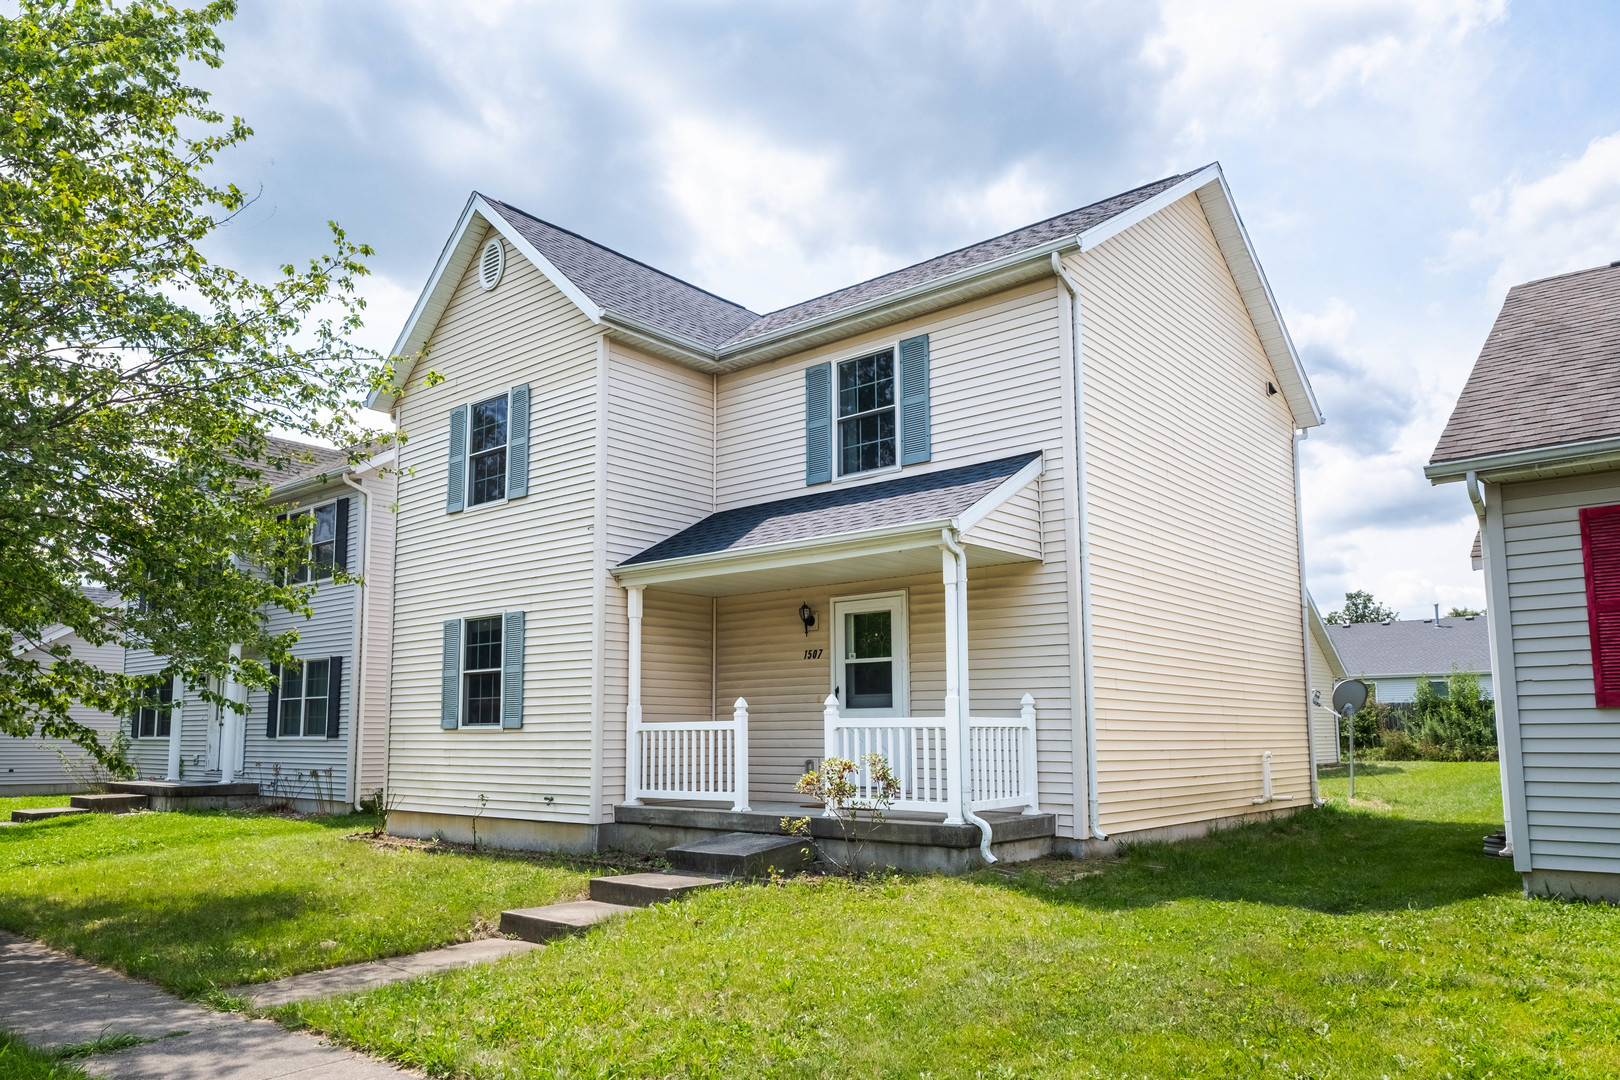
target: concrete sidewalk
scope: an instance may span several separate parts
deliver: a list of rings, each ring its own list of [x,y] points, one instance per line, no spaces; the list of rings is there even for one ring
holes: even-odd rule
[[[27,940],[0,931],[0,1024],[40,1048],[88,1043],[103,1037],[126,1034],[157,1041],[119,1052],[76,1059],[75,1064],[91,1075],[130,1080],[278,1080],[295,1076],[300,1080],[379,1080],[419,1076],[327,1043],[312,1035],[287,1031],[271,1021],[253,1020],[188,1004],[150,985],[109,972]]]

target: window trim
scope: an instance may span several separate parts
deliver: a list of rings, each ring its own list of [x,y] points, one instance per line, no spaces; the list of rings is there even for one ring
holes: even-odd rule
[[[280,694],[276,719],[278,741],[284,739],[327,739],[326,731],[331,717],[324,719],[318,734],[310,734],[307,729],[309,725],[307,703],[312,700],[320,700],[328,703],[329,708],[330,697],[331,657],[327,656],[294,658],[299,664],[300,688],[299,728],[295,734],[288,734],[282,731],[284,711],[289,700],[286,696],[284,685],[280,687]],[[308,692],[308,670],[311,663],[327,663],[328,693],[312,698]],[[287,665],[283,665],[281,678],[285,678]]]
[[[901,589],[884,592],[831,597],[827,604],[832,621],[829,631],[829,691],[837,697],[841,716],[856,718],[905,718],[911,716],[909,695],[910,685],[909,589]],[[889,709],[851,709],[844,706],[847,696],[843,693],[842,668],[844,637],[844,615],[888,609],[897,612],[898,618],[891,628],[895,704]]]
[[[470,512],[490,507],[501,506],[510,501],[511,407],[511,388],[498,393],[467,401],[464,407],[467,413],[465,443],[461,465],[463,476],[463,512]],[[473,409],[479,405],[491,402],[504,398],[507,407],[506,436],[501,448],[506,453],[506,463],[502,473],[502,486],[503,494],[500,499],[481,502],[473,502],[472,460],[475,454],[472,448],[474,424]]]
[[[831,369],[833,482],[885,475],[898,472],[903,468],[901,461],[899,343],[901,339],[897,338],[891,341],[862,349],[840,358],[830,359]],[[883,409],[875,409],[849,417],[841,416],[839,410],[839,375],[841,365],[884,353],[890,352],[894,398],[893,404],[887,407],[894,416],[894,465],[850,472],[843,471],[843,456],[842,421],[865,415],[875,415]]]
[[[334,496],[329,499],[302,505],[284,511],[277,517],[289,521],[298,516],[308,514],[313,518],[315,512],[329,506],[333,508],[334,516],[333,562],[326,567],[324,575],[316,577],[314,572],[318,565],[313,559],[314,535],[312,526],[309,542],[305,546],[305,558],[298,569],[309,571],[311,576],[302,580],[297,577],[298,570],[282,572],[282,583],[288,585],[318,584],[333,579],[338,562],[336,543],[338,530],[336,508],[342,496]]]
[[[505,611],[461,617],[460,643],[457,653],[458,730],[488,730],[503,731],[505,676],[504,650],[506,642]],[[482,668],[469,670],[466,666],[466,653],[468,646],[468,623],[490,618],[495,621],[501,635],[497,654],[501,662],[493,669]],[[483,673],[492,670],[500,674],[500,689],[496,697],[496,719],[492,722],[470,723],[467,719],[469,715],[466,676],[470,673]]]

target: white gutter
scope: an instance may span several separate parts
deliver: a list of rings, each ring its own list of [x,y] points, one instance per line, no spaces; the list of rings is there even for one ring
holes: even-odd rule
[[[1310,793],[1312,804],[1321,806],[1315,738],[1315,720],[1312,696],[1310,664],[1311,606],[1306,579],[1300,465],[1300,442],[1309,435],[1305,430],[1296,430],[1293,439],[1293,457],[1294,491],[1296,502],[1296,527],[1302,624],[1302,653]],[[1269,797],[1269,774],[1267,793]]]
[[[1495,482],[1520,476],[1529,477],[1549,470],[1607,465],[1620,461],[1620,437],[1604,438],[1432,463],[1424,467],[1424,474],[1434,485],[1466,479],[1471,472],[1479,480]]]
[[[1078,559],[1080,577],[1082,677],[1084,692],[1084,717],[1089,829],[1095,838],[1104,841],[1109,839],[1100,824],[1100,799],[1098,789],[1097,733],[1095,715],[1093,632],[1091,617],[1090,549],[1086,468],[1081,316],[1082,312],[1078,284],[1070,277],[1058,253],[1052,252],[1051,259],[1052,271],[1072,297],[1073,387],[1075,416]]]
[[[364,640],[365,604],[367,589],[365,577],[368,568],[370,503],[368,491],[348,472],[339,476],[343,484],[359,493],[361,501],[360,527],[358,541],[360,581],[355,585],[354,617],[352,622],[351,669],[351,711],[347,792],[348,801],[356,811],[360,810],[358,773],[363,726],[363,669],[362,648]]]
[[[955,610],[945,614],[956,622],[958,650],[958,745],[963,748],[961,759],[965,764],[971,753],[971,718],[969,679],[970,670],[967,607],[967,566],[966,553],[958,543],[959,535],[954,528],[945,528],[940,533],[942,543],[954,559],[957,584],[955,590]],[[980,829],[980,852],[987,864],[994,864],[997,860],[991,849],[993,833],[991,825],[973,811],[969,776],[957,776],[956,787],[963,818]]]

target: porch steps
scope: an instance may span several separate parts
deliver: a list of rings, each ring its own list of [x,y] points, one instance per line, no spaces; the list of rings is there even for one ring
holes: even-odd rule
[[[145,795],[117,793],[75,795],[70,798],[70,807],[88,810],[95,813],[108,813],[119,814],[144,809],[148,806],[148,799]]]
[[[58,817],[90,813],[90,810],[74,807],[36,807],[38,808],[15,809],[11,812],[11,820],[18,823],[44,820]]]
[[[733,832],[716,837],[668,848],[665,854],[674,869],[687,872],[736,878],[762,878],[774,871],[781,874],[793,873],[810,865],[815,860],[815,846],[811,839],[762,833]]]
[[[658,903],[673,900],[691,892],[724,884],[724,879],[710,876],[664,873],[643,873],[593,878],[590,884],[590,899],[531,908],[509,910],[502,913],[500,927],[502,932],[531,942],[541,942],[582,931],[609,918]]]

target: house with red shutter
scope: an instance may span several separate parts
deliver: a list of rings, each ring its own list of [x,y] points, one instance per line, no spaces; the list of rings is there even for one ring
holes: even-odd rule
[[[1507,833],[1511,855],[1528,892],[1620,901],[1620,262],[1523,284],[1510,290],[1425,472],[1433,483],[1463,482],[1481,522],[1481,560],[1485,576]]]

